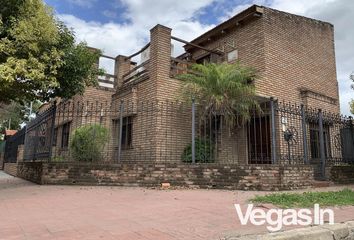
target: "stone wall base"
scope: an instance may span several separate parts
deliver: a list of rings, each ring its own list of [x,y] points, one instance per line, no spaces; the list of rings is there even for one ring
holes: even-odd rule
[[[4,172],[5,172],[13,176],[17,176],[17,163],[4,163]]]
[[[347,184],[354,183],[354,165],[350,165],[352,166],[333,166],[330,171],[331,181],[336,182],[334,183]]]
[[[132,163],[110,164],[74,163],[53,163],[31,162],[18,163],[18,176],[31,181],[41,184],[65,184],[98,185],[137,186],[154,187],[161,186],[161,183],[169,183],[173,187],[209,188],[228,189],[257,190],[264,190],[268,191],[298,189],[311,187],[313,182],[313,167],[301,165],[297,166],[263,165],[233,165],[211,164],[199,164],[193,165],[178,163]]]

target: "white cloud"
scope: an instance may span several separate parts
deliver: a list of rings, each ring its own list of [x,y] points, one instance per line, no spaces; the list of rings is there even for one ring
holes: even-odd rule
[[[104,10],[102,13],[103,15],[109,18],[113,18],[117,17],[117,13],[114,11],[108,10]]]
[[[273,0],[270,7],[271,7],[278,10],[289,12],[294,14],[307,15],[312,14],[308,11],[311,9],[323,6],[325,6],[330,3],[337,1],[335,0],[310,0],[312,1],[306,0],[295,0],[297,1],[291,0]]]
[[[147,1],[133,0],[130,1],[122,0],[122,2],[126,8],[125,18],[130,22],[123,24],[119,24],[112,22],[108,23],[90,22],[80,19],[72,15],[61,14],[57,16],[74,30],[78,41],[86,41],[89,46],[95,47],[101,49],[106,55],[115,56],[119,54],[124,55],[129,55],[141,49],[149,40],[150,29],[157,24],[161,24],[169,27],[173,29],[172,34],[187,40],[191,40],[214,26],[215,25],[204,25],[192,19],[198,11],[212,2],[212,0],[191,1],[183,0],[179,1],[169,0],[162,1],[154,0]],[[174,42],[176,55],[182,53],[182,44]],[[113,71],[108,66],[107,71]],[[112,15],[114,12],[110,12]]]

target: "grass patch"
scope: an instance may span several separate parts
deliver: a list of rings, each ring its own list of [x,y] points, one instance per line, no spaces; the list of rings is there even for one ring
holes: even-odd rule
[[[263,196],[257,196],[249,201],[256,203],[269,203],[277,206],[281,208],[306,208],[313,207],[313,205],[317,203],[321,206],[335,206],[354,205],[354,191],[350,189],[344,189],[340,191],[320,192],[315,192],[293,193],[279,193],[271,194]]]

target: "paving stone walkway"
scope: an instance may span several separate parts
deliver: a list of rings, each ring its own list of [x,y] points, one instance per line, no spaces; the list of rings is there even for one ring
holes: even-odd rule
[[[235,203],[246,204],[247,200],[256,194],[265,194],[266,192],[227,191],[217,190],[166,190],[99,186],[95,187],[37,185],[8,175],[0,171],[0,239],[24,239],[28,240],[39,239],[132,239],[136,240],[141,239],[220,239],[229,234],[253,234],[266,232],[265,226],[256,227],[251,225],[242,226],[238,220],[233,206]],[[354,219],[354,207],[335,208],[335,222],[340,222]],[[320,188],[320,190],[336,190],[341,187]]]

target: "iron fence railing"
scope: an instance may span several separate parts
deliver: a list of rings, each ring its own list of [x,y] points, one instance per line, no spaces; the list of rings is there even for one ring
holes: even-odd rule
[[[13,163],[17,161],[18,155],[18,146],[23,145],[24,143],[25,138],[26,128],[23,128],[20,130],[15,134],[7,139],[5,143],[4,160],[4,162],[10,163],[12,162]]]
[[[24,160],[50,159],[52,155],[52,144],[54,136],[54,126],[56,110],[56,103],[47,108],[44,112],[37,114],[36,118],[27,124],[26,129],[26,135],[24,145],[25,143],[24,156]]]
[[[205,114],[202,104],[194,102],[190,103],[183,103],[172,101],[123,101],[115,105],[109,103],[93,102],[78,102],[68,101],[53,105],[29,124],[26,131],[25,152],[25,160],[33,160],[44,159],[54,161],[76,161],[78,152],[86,151],[84,156],[95,155],[97,159],[87,158],[91,161],[116,162],[128,161],[206,163],[247,164],[317,164],[319,171],[319,175],[324,174],[327,165],[354,164],[354,136],[352,118],[308,108],[304,106],[278,102],[271,99],[264,99],[260,105],[262,110],[252,110],[247,120],[236,114],[232,116],[224,113],[212,112]],[[74,137],[81,139],[81,146],[76,140],[76,146],[72,145]],[[104,136],[103,142],[99,137],[102,131]],[[229,118],[233,118],[233,124],[229,123]],[[87,137],[87,141],[82,136]]]

